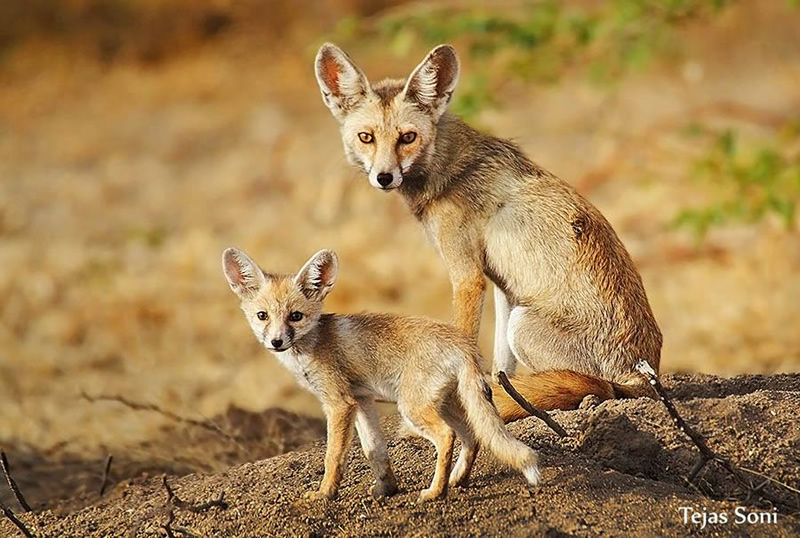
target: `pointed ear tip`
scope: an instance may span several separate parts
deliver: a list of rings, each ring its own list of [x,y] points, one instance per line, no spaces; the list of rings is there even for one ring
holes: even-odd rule
[[[337,261],[338,258],[334,250],[328,249],[321,249],[311,258],[327,258],[332,260]]]
[[[444,53],[449,54],[458,59],[458,54],[455,48],[449,44],[445,43],[437,46],[432,50],[432,53]]]
[[[317,58],[320,59],[325,55],[340,53],[341,49],[336,45],[330,42],[324,42],[320,47],[317,54]]]

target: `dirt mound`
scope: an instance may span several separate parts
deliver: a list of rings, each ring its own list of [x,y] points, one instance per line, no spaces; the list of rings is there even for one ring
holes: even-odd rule
[[[223,414],[202,422],[179,421],[163,428],[155,437],[129,447],[122,453],[115,451],[107,480],[106,489],[111,491],[117,484],[121,488],[144,483],[151,477],[161,475],[182,476],[194,473],[217,473],[237,464],[269,458],[301,447],[325,438],[325,423],[318,419],[302,416],[277,408],[254,413],[232,406]],[[107,457],[73,452],[63,444],[44,450],[4,442],[0,444],[9,455],[13,474],[31,506],[37,511],[47,509],[59,514],[66,514],[88,506],[99,499]],[[0,491],[0,500],[7,504],[13,504],[11,492]]]
[[[696,487],[686,485],[684,479],[697,457],[697,451],[673,425],[661,403],[647,400],[607,401],[592,409],[553,413],[572,436],[562,440],[534,417],[510,425],[511,432],[540,452],[544,485],[531,493],[519,475],[496,464],[485,452],[480,456],[470,486],[453,490],[445,500],[415,505],[416,493],[429,482],[434,460],[433,449],[424,439],[397,437],[397,416],[383,420],[390,439],[390,453],[400,484],[400,494],[380,502],[369,497],[370,471],[364,458],[355,446],[338,500],[313,503],[302,499],[303,493],[316,487],[321,477],[324,442],[317,441],[303,449],[218,471],[168,478],[178,497],[188,503],[200,503],[223,496],[226,508],[213,507],[197,512],[175,507],[171,527],[177,536],[184,530],[199,536],[341,535],[598,535],[686,535],[700,530],[702,517],[716,535],[756,535],[789,536],[800,533],[800,517],[784,507],[777,509],[748,494],[713,463],[704,468]],[[708,376],[673,375],[665,377],[665,385],[676,395],[677,405],[686,420],[706,436],[711,447],[743,468],[749,468],[795,489],[800,489],[800,431],[796,426],[796,413],[800,406],[800,375],[725,379]],[[31,528],[46,536],[164,536],[169,514],[162,478],[152,476],[119,482],[106,496],[71,514],[61,515],[51,510],[20,516]],[[271,424],[279,425],[269,435],[282,435],[281,427],[293,431],[284,448],[319,435],[321,424],[286,414]],[[797,506],[798,495],[754,474],[752,484]],[[256,433],[263,428],[256,414],[239,417],[255,443],[272,443]],[[14,536],[15,530],[8,521],[1,521],[0,535]],[[185,438],[173,446],[176,459],[187,452]],[[211,438],[200,437],[191,448],[202,451]],[[222,462],[226,456],[210,447],[208,451]],[[698,514],[698,524],[691,523],[692,510]],[[754,523],[738,521],[749,516]],[[248,437],[237,433],[240,443]],[[724,512],[728,522],[719,522]]]

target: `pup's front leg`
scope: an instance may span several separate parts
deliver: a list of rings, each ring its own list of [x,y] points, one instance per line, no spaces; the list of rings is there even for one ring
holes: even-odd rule
[[[339,402],[329,406],[324,406],[327,420],[327,442],[324,466],[324,475],[318,491],[308,492],[304,496],[309,499],[330,499],[336,496],[343,475],[343,471],[352,438],[356,407],[354,403]]]
[[[397,482],[390,465],[387,445],[379,424],[379,415],[374,403],[370,401],[359,402],[359,408],[356,414],[356,427],[363,451],[372,468],[376,480],[371,492],[374,498],[381,498],[392,495],[397,492]]]

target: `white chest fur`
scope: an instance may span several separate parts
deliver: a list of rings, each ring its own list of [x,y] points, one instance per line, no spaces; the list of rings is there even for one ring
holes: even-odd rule
[[[300,385],[313,393],[318,392],[313,382],[311,366],[312,360],[311,356],[297,353],[291,350],[280,352],[272,351],[275,356],[294,376]]]

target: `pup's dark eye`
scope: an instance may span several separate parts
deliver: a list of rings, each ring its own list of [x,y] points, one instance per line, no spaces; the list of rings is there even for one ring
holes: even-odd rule
[[[375,140],[372,134],[365,132],[359,132],[358,136],[361,142],[367,144],[371,143]]]
[[[400,137],[400,142],[403,144],[409,144],[413,142],[416,138],[417,134],[416,132],[411,131],[409,132],[403,133]]]
[[[268,318],[267,312],[263,311],[259,311],[256,315],[259,320],[264,321]]]
[[[302,317],[304,316],[302,313],[298,311],[293,311],[289,316],[289,320],[293,322],[295,322],[299,321],[304,318]]]

